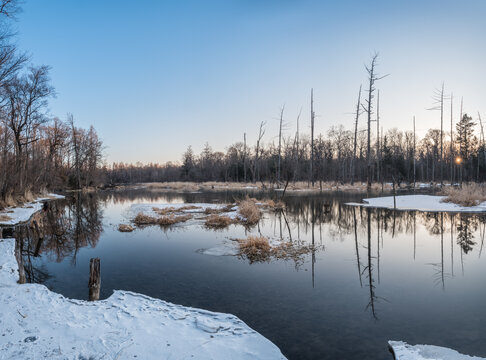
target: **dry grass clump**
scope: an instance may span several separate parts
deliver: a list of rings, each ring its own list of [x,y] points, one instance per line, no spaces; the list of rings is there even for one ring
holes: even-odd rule
[[[167,226],[186,221],[192,218],[192,216],[188,214],[186,215],[175,216],[174,214],[167,216],[162,216],[158,218],[146,215],[142,213],[138,213],[133,222],[137,225],[156,225]]]
[[[146,215],[142,213],[138,213],[133,221],[137,225],[150,225],[157,224],[158,219],[154,217]]]
[[[205,208],[204,213],[208,215],[211,214],[218,214],[225,213],[233,211],[234,204],[229,204],[221,208]]]
[[[475,183],[465,184],[461,188],[449,187],[445,187],[441,192],[442,195],[446,196],[441,202],[448,202],[457,204],[463,206],[467,207],[476,206],[480,204],[486,200],[486,189],[483,185]]]
[[[251,262],[260,261],[265,261],[269,260],[272,253],[272,247],[270,246],[268,238],[261,236],[248,236],[248,239],[242,239],[238,240],[239,246],[240,254],[246,256]]]
[[[261,217],[261,213],[259,209],[255,203],[256,202],[251,199],[245,199],[239,203],[239,209],[238,211],[241,216],[244,220],[244,222],[248,225],[252,225],[258,223]]]
[[[134,229],[131,225],[125,224],[120,224],[118,227],[118,231],[123,232],[130,232],[134,231]]]
[[[211,214],[206,218],[205,222],[205,226],[211,228],[224,228],[228,226],[233,223],[234,223],[234,220],[227,216],[224,216],[216,214]]]
[[[6,215],[4,215],[0,214],[0,221],[8,221],[12,220],[12,218]]]
[[[167,226],[172,225],[178,223],[185,222],[193,217],[190,215],[182,215],[178,216],[172,215],[168,215],[170,216],[163,216],[158,219],[157,220],[157,224],[163,226]]]
[[[153,207],[152,210],[158,214],[161,215],[166,215],[172,213],[178,212],[182,212],[188,210],[200,209],[200,207],[192,205],[187,205],[189,206],[177,207],[171,207],[161,208]]]

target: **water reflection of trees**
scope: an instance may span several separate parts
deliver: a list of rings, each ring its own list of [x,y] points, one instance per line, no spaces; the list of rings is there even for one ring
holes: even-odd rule
[[[27,282],[43,283],[50,277],[44,266],[34,259],[43,255],[51,261],[61,262],[66,258],[70,258],[75,265],[78,252],[82,247],[95,247],[98,242],[103,228],[102,223],[102,212],[97,197],[90,194],[86,195],[76,194],[69,200],[51,202],[48,210],[36,216],[36,223],[16,227],[16,238],[21,250]]]
[[[303,237],[314,240],[314,230],[319,229],[321,240],[323,227],[327,235],[326,240],[341,242],[345,239],[354,238],[354,249],[356,260],[357,276],[360,286],[369,289],[369,301],[367,308],[376,319],[377,311],[376,304],[381,300],[387,300],[378,296],[376,287],[380,282],[380,260],[385,234],[392,238],[405,234],[413,236],[413,251],[410,255],[415,260],[417,253],[417,241],[421,241],[422,237],[417,238],[417,227],[423,227],[429,235],[440,239],[440,253],[437,254],[440,261],[429,263],[433,269],[432,281],[437,285],[445,289],[447,279],[454,277],[454,257],[458,255],[462,271],[464,274],[464,258],[476,248],[481,256],[486,230],[486,215],[481,214],[451,213],[427,213],[415,211],[398,211],[347,206],[342,199],[323,198],[307,199],[287,199],[286,208],[286,214],[293,231],[297,231],[299,240]],[[312,257],[312,264],[314,269],[315,256]],[[450,252],[450,258],[445,254]],[[480,240],[476,239],[479,233]]]

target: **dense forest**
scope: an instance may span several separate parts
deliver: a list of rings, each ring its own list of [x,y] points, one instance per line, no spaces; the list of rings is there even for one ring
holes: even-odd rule
[[[218,181],[255,182],[266,181],[274,183],[292,181],[336,181],[345,183],[357,181],[367,182],[368,168],[367,152],[368,146],[366,129],[358,128],[356,132],[346,129],[341,125],[331,127],[327,134],[319,134],[313,139],[308,135],[302,135],[297,132],[291,136],[281,136],[281,140],[263,143],[264,123],[260,129],[259,139],[252,147],[244,141],[235,143],[228,147],[225,152],[214,151],[208,143],[200,154],[195,154],[190,145],[183,155],[181,163],[151,164],[134,164],[114,163],[106,173],[108,183],[119,183],[171,181]],[[486,159],[482,128],[467,114],[461,114],[461,120],[453,124],[455,130],[446,132],[439,129],[430,129],[422,139],[415,136],[413,131],[402,131],[395,128],[371,137],[370,144],[370,182],[406,182],[411,184],[415,182],[441,182],[484,181],[486,174]],[[480,131],[475,131],[475,127],[480,127]]]
[[[56,95],[55,90],[50,80],[49,67],[44,65],[38,66],[31,64],[27,55],[18,49],[14,42],[15,34],[11,29],[11,23],[19,11],[18,2],[14,0],[0,0],[0,7],[0,205],[7,205],[18,199],[29,199],[33,194],[49,189],[79,188],[99,184],[102,180],[99,175],[102,159],[102,143],[93,127],[83,129],[75,126],[73,115],[68,115],[64,121],[48,113],[48,100]]]
[[[334,181],[342,183],[367,182],[394,182],[398,183],[483,181],[486,177],[486,160],[483,130],[480,115],[473,117],[463,112],[463,104],[455,110],[453,94],[446,94],[443,85],[433,96],[431,116],[437,116],[438,128],[429,130],[421,139],[416,135],[415,130],[405,131],[395,128],[384,131],[379,112],[379,91],[376,83],[385,77],[377,74],[377,53],[365,68],[368,78],[363,91],[359,88],[353,129],[347,129],[340,125],[332,126],[326,134],[315,134],[314,99],[312,89],[310,96],[310,119],[289,119],[283,107],[279,114],[279,133],[267,134],[264,121],[254,131],[256,142],[249,144],[245,132],[241,141],[228,146],[224,152],[213,150],[207,142],[201,154],[195,154],[190,145],[179,162],[160,164],[136,164],[114,163],[109,166],[104,162],[102,142],[94,128],[84,129],[76,126],[73,115],[68,114],[63,121],[48,112],[48,101],[56,94],[49,75],[50,68],[44,65],[38,66],[30,64],[28,56],[17,48],[14,41],[15,37],[10,25],[19,9],[17,0],[0,0],[1,31],[0,36],[0,205],[8,204],[12,200],[48,189],[52,190],[71,188],[76,189],[124,183],[176,181],[269,182],[279,184],[297,181],[305,181],[312,185],[325,181]],[[296,120],[296,133],[286,133],[285,126]],[[299,127],[303,123],[310,126],[310,134],[300,134]]]

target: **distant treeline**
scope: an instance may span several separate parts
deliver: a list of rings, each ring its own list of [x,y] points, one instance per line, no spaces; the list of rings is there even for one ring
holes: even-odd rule
[[[48,66],[36,66],[29,64],[29,58],[17,49],[13,41],[14,36],[10,29],[10,21],[19,10],[17,0],[0,0],[0,206],[8,204],[15,199],[31,193],[35,193],[46,188],[51,189],[65,188],[69,186],[76,188],[97,184],[102,180],[99,176],[100,172],[102,144],[93,127],[87,130],[76,127],[70,114],[65,122],[48,114],[48,100],[56,94],[50,80]]]
[[[215,181],[258,182],[262,181],[277,182],[280,175],[280,182],[295,181],[310,181],[367,182],[367,135],[365,131],[357,131],[356,144],[356,153],[354,149],[354,132],[346,129],[341,125],[332,127],[325,135],[319,133],[314,140],[314,161],[312,161],[311,140],[309,135],[282,138],[280,147],[272,142],[264,145],[261,141],[253,146],[248,146],[243,142],[238,142],[228,147],[225,152],[214,151],[207,143],[200,154],[195,154],[190,146],[182,157],[182,163],[137,165],[120,163],[114,163],[106,171],[107,181],[113,183],[153,182],[166,181]],[[476,135],[474,128],[477,124],[466,113],[456,125],[451,139],[451,132],[443,132],[441,148],[441,130],[431,128],[422,139],[415,137],[413,131],[403,131],[392,129],[383,134],[378,141],[377,137],[371,139],[370,153],[372,182],[382,182],[439,182],[484,181],[486,177],[486,162],[485,149],[482,136]]]

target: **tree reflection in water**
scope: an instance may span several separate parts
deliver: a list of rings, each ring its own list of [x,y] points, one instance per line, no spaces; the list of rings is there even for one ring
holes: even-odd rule
[[[20,245],[26,276],[26,282],[43,283],[50,277],[44,266],[37,267],[32,259],[42,255],[46,256],[50,261],[61,262],[70,257],[72,263],[76,265],[76,257],[79,250],[84,247],[96,247],[103,229],[102,220],[102,213],[98,197],[91,195],[82,195],[78,193],[69,200],[51,202],[48,211],[39,213],[36,217],[41,229],[39,232],[35,226],[21,225],[15,229],[16,240]]]
[[[356,263],[353,271],[357,271],[358,286],[366,289],[368,300],[367,308],[373,317],[378,319],[379,286],[382,281],[381,273],[385,271],[385,255],[383,251],[385,239],[397,238],[404,234],[410,235],[410,252],[406,255],[414,260],[423,258],[424,239],[419,236],[425,231],[437,239],[437,252],[426,257],[434,256],[435,261],[425,261],[433,267],[433,283],[445,289],[447,281],[455,275],[454,262],[457,258],[457,251],[460,251],[461,270],[464,274],[464,257],[469,256],[476,250],[481,257],[486,229],[486,216],[475,214],[426,213],[415,211],[395,211],[356,207],[345,205],[346,199],[332,194],[328,196],[290,196],[285,199],[286,210],[268,214],[255,229],[261,233],[273,229],[274,236],[298,246],[299,244],[311,246],[312,251],[303,259],[310,264],[312,273],[312,287],[316,286],[318,254],[331,242],[342,243],[354,241],[350,250]],[[32,260],[42,255],[51,261],[60,262],[67,260],[76,265],[78,251],[84,247],[95,247],[99,241],[103,226],[102,208],[130,202],[210,202],[216,199],[220,202],[229,203],[244,197],[247,193],[202,194],[161,193],[145,189],[133,189],[129,191],[110,191],[93,194],[76,194],[69,200],[51,202],[49,211],[43,214],[39,221],[43,230],[41,235],[35,227],[19,226],[16,230],[18,246],[22,251],[27,281],[43,283],[50,277],[45,267]],[[258,193],[251,196],[263,198],[270,195]],[[296,270],[302,262],[296,262]],[[479,231],[479,240],[475,239]],[[450,234],[450,251],[448,242]]]

